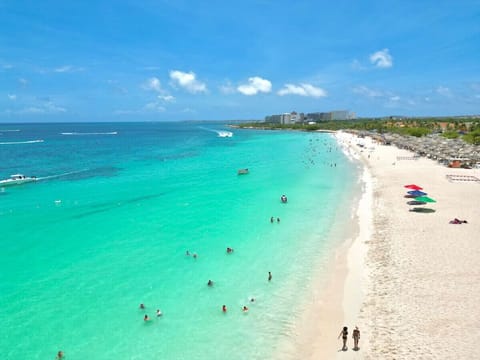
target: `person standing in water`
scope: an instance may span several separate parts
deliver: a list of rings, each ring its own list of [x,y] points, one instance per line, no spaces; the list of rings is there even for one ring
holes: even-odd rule
[[[343,345],[342,350],[345,351],[347,350],[346,342],[347,342],[348,333],[348,329],[345,325],[338,336],[338,340],[342,335]]]
[[[360,331],[358,327],[359,326],[355,326],[355,328],[352,333],[352,336],[354,340],[354,345],[353,350],[358,351],[356,350],[360,350],[359,349],[358,345],[360,337]]]
[[[268,273],[268,281],[271,281],[272,279],[272,275],[270,271]]]

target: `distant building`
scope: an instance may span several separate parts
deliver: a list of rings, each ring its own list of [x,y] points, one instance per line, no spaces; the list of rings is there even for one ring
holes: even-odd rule
[[[318,112],[303,114],[305,113],[298,113],[295,111],[278,115],[270,115],[265,117],[265,123],[273,123],[289,125],[289,124],[306,123],[325,121],[340,120],[347,120],[356,119],[356,114],[352,112],[345,110],[337,110],[339,111],[323,112]]]
[[[280,124],[281,122],[281,115],[270,115],[265,117],[265,122],[268,123],[275,123]]]

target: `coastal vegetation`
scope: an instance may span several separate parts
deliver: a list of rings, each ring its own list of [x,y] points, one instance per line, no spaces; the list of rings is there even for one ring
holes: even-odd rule
[[[241,128],[259,128],[268,130],[287,129],[307,131],[313,131],[322,130],[329,131],[344,130],[373,131],[381,134],[386,133],[394,133],[405,136],[422,137],[433,133],[442,134],[443,137],[450,139],[461,138],[466,142],[475,145],[480,145],[480,120],[473,118],[427,118],[399,119],[389,118],[377,119],[361,118],[363,119],[349,120],[323,121],[312,123],[282,124],[278,123],[254,122],[242,123],[235,125]]]

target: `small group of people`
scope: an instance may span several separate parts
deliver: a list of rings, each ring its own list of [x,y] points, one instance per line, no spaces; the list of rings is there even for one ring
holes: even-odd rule
[[[339,335],[338,338],[342,337],[343,344],[342,349],[342,351],[347,351],[348,349],[347,344],[346,346],[348,335],[348,327],[344,326]],[[358,347],[360,336],[360,331],[357,325],[355,328],[352,333],[352,337],[354,341],[354,345],[353,350],[358,351],[359,349],[359,345]]]
[[[249,311],[249,309],[245,304],[242,308],[242,311],[245,313]],[[225,313],[227,312],[227,308],[226,305],[222,305],[222,312]]]
[[[273,223],[274,223],[275,219],[273,216],[270,218],[270,222]],[[278,216],[276,219],[277,223],[280,223],[280,219]]]
[[[188,249],[185,254],[187,256],[193,255],[191,256],[196,259],[198,257],[197,253],[194,252],[193,254],[190,254],[190,252]]]
[[[159,317],[163,315],[163,314],[160,309],[157,309],[156,312],[156,316]],[[144,322],[147,322],[151,320],[149,316],[146,313],[144,316]],[[144,304],[142,302],[139,306],[140,311],[141,310],[145,310],[146,308]]]

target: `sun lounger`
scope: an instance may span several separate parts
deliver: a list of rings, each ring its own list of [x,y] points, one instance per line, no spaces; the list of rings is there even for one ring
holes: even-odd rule
[[[467,175],[461,175],[451,174],[447,174],[446,176],[449,181],[458,181],[462,182],[467,181],[471,181],[480,182],[480,179],[475,176]]]

